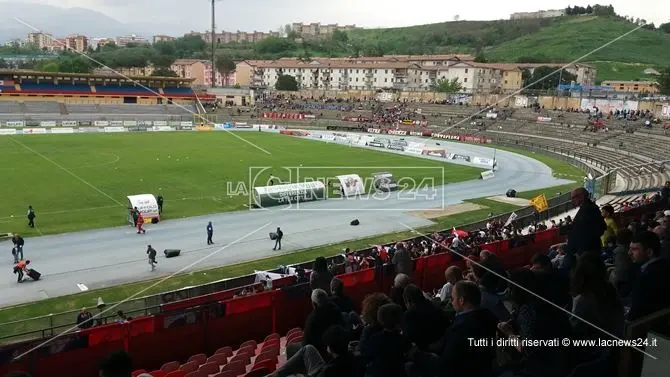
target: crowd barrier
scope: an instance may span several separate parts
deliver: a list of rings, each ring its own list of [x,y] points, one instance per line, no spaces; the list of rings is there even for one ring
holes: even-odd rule
[[[79,331],[59,338],[48,346],[32,353],[24,359],[12,363],[12,358],[37,345],[35,341],[11,345],[0,349],[0,376],[15,370],[26,370],[36,377],[54,377],[54,371],[67,371],[68,377],[89,377],[97,374],[97,361],[105,354],[121,348],[131,353],[136,368],[157,369],[166,361],[175,360],[185,361],[190,355],[201,353],[212,354],[217,348],[228,345],[235,346],[248,339],[262,340],[267,334],[274,332],[284,333],[292,327],[302,326],[311,309],[309,284],[296,285],[293,276],[273,281],[273,290],[243,297],[232,297],[230,291],[218,292],[171,303],[163,306],[161,312],[150,316],[134,319],[126,323],[114,323]],[[375,292],[388,292],[394,276],[393,265],[386,265],[381,267],[340,274],[346,293],[355,302],[358,310],[364,297]],[[564,240],[556,228],[545,232],[523,238],[523,244],[513,248],[497,243],[484,246],[499,256],[507,268],[524,266],[535,252],[547,250],[549,246]],[[416,259],[413,281],[426,291],[432,291],[444,285],[444,271],[450,265],[464,263],[452,254],[447,252]]]

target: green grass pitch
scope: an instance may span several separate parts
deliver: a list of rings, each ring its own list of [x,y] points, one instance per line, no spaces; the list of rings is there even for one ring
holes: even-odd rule
[[[249,201],[248,195],[227,196],[227,187],[239,188],[238,181],[249,190],[250,167],[267,168],[262,175],[269,177],[270,172],[283,181],[297,181],[284,167],[301,167],[299,180],[357,173],[365,180],[374,172],[389,171],[395,175],[420,180],[427,178],[442,183],[442,166],[446,183],[475,179],[483,169],[352,147],[273,134],[249,132],[236,134],[271,153],[267,154],[227,132],[203,132],[198,133],[142,133],[9,136],[0,137],[0,167],[3,183],[0,187],[0,232],[11,232],[26,235],[49,234],[125,224],[127,195],[161,192],[165,199],[163,220],[245,209]],[[28,228],[25,216],[28,205],[33,205],[37,214],[35,230]],[[394,167],[387,169],[378,169],[382,166]]]

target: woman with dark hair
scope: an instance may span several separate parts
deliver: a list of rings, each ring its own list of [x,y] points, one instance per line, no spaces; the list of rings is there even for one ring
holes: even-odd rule
[[[500,323],[498,329],[509,338],[517,336],[521,339],[546,340],[562,339],[569,334],[569,326],[566,314],[544,300],[537,294],[540,290],[537,276],[531,271],[525,268],[511,273],[510,291],[515,310],[510,321]],[[559,345],[552,347],[544,345],[519,345],[516,349],[521,353],[521,359],[518,364],[504,366],[507,372],[504,376],[545,377],[564,377],[568,371],[567,366],[568,359]]]
[[[310,284],[311,290],[322,289],[327,292],[331,291],[330,290],[330,284],[333,277],[331,273],[328,269],[327,260],[323,257],[317,257],[314,262],[313,269],[310,276]]]
[[[571,289],[573,297],[573,307],[570,322],[574,337],[578,339],[599,339],[605,337],[609,337],[604,331],[619,338],[623,337],[624,325],[624,311],[617,297],[615,289],[607,280],[607,270],[602,260],[596,255],[586,253],[580,257],[572,278]],[[613,356],[612,349],[596,346],[578,350],[579,362],[605,359]]]

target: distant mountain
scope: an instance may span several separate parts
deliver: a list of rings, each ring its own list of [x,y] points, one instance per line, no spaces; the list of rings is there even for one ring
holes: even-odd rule
[[[143,25],[123,23],[102,13],[87,9],[79,8],[60,8],[46,5],[9,2],[0,2],[0,42],[16,38],[26,39],[28,33],[35,30],[16,21],[15,17],[33,27],[52,34],[56,37],[64,37],[69,34],[78,33],[93,37],[109,37],[133,34],[151,37],[156,31],[156,25]]]

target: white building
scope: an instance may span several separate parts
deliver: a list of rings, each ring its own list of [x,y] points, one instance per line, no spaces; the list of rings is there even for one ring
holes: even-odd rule
[[[531,19],[550,18],[560,17],[565,15],[565,9],[559,9],[555,10],[542,10],[534,12],[519,12],[511,14],[510,19],[513,20]]]
[[[33,32],[28,34],[27,43],[32,44],[36,46],[40,49],[48,49],[52,46],[54,39],[53,35],[48,33],[38,32]]]
[[[115,44],[119,47],[124,47],[128,45],[129,44],[147,44],[151,43],[147,39],[140,36],[132,35],[128,36],[124,36],[118,37],[115,40]]]

